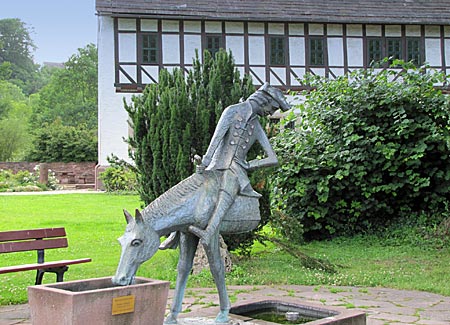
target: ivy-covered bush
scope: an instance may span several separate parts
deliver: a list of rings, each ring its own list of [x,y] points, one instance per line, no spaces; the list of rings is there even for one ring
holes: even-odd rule
[[[339,235],[349,235],[361,232],[369,232],[384,228],[393,223],[402,224],[426,224],[437,223],[448,216],[450,192],[450,153],[449,140],[450,100],[435,86],[444,83],[444,76],[400,62],[395,62],[397,71],[391,69],[358,71],[333,80],[310,76],[305,80],[312,88],[300,109],[302,113],[296,130],[287,129],[276,137],[275,149],[281,161],[281,167],[272,179],[272,203],[274,208],[273,221],[283,234],[292,240],[328,238]],[[402,76],[397,77],[399,64],[403,67]]]

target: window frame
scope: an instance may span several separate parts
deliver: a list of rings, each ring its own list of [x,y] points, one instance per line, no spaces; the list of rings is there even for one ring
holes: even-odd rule
[[[315,67],[324,67],[326,64],[326,59],[325,55],[326,51],[325,41],[325,37],[310,37],[308,43],[309,41],[309,56],[308,61],[310,66]],[[321,48],[318,49],[317,46],[312,47],[314,42],[321,42],[316,44],[321,44]],[[317,61],[318,56],[321,57],[321,62],[317,62],[316,59]],[[314,62],[313,60],[314,57]]]
[[[413,63],[417,66],[422,65],[425,61],[425,57],[424,46],[423,41],[421,37],[414,37],[408,36],[406,37],[367,37],[365,41],[366,47],[366,52],[367,64],[369,67],[371,62],[380,62],[384,59],[393,56],[393,58],[389,60],[391,64],[393,60],[398,59],[408,62],[413,59]],[[379,40],[381,43],[381,59],[377,61],[372,57],[371,52],[371,46],[370,42],[373,40]],[[397,43],[398,57],[395,52],[391,52],[389,47],[389,43],[394,41],[399,42]],[[411,48],[410,41],[414,41],[416,45],[414,49]],[[414,61],[418,60],[418,62]]]
[[[421,66],[424,62],[423,55],[421,38],[419,37],[406,37],[406,46],[405,61],[408,62],[412,61],[416,66]],[[412,41],[416,42],[417,46],[417,48],[413,49],[410,48],[410,41]],[[417,57],[417,61],[415,60]],[[415,56],[416,58],[413,57]]]
[[[220,49],[224,49],[224,43],[223,36],[220,34],[206,34],[205,37],[205,50],[206,50],[211,54],[212,58],[215,58],[216,53],[220,51]],[[214,42],[218,41],[218,45],[218,47],[211,47],[209,46],[210,40],[214,40]],[[217,44],[213,44],[213,45],[217,45]]]
[[[287,61],[286,57],[287,53],[287,45],[286,38],[283,36],[275,36],[271,35],[270,37],[269,35],[269,64],[272,66],[285,66]]]
[[[386,37],[385,42],[385,57],[389,58],[390,62],[397,59],[401,60],[405,58],[403,48],[403,39],[400,37]],[[390,52],[390,46],[389,42],[395,42],[393,41],[398,42],[398,48],[394,49],[394,52]],[[398,57],[396,54],[399,54]],[[399,52],[395,53],[395,51]]]
[[[159,58],[160,53],[161,49],[159,43],[159,38],[158,33],[142,33],[140,39],[141,37],[141,41],[140,62],[141,64],[148,65],[159,64],[160,59]],[[145,38],[149,37],[147,38],[151,37],[156,45],[153,47],[149,46],[145,46]],[[154,59],[145,60],[146,54],[145,56],[145,51],[154,52],[150,54],[148,54],[149,58],[150,56],[154,56]],[[149,41],[149,45],[150,45],[151,41]]]
[[[367,40],[367,60],[368,64],[380,62],[384,58],[383,39],[382,37],[368,37]],[[373,57],[373,53],[371,53],[371,46],[370,42],[372,42],[373,41],[377,41],[379,44],[379,58],[375,58]]]

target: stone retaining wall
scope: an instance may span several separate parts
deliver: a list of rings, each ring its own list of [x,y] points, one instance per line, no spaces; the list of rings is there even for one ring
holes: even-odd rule
[[[0,169],[12,170],[15,173],[26,170],[32,172],[36,165],[46,166],[49,170],[53,171],[60,184],[64,185],[67,184],[95,184],[95,172],[96,162],[84,162],[64,163],[56,162],[43,164],[38,162],[0,162]]]

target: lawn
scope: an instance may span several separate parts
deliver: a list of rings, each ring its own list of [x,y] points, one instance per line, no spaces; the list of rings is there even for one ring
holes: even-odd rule
[[[314,242],[300,247],[301,251],[314,257],[326,259],[337,266],[337,273],[331,274],[323,271],[306,269],[298,260],[271,243],[266,246],[255,244],[251,258],[236,258],[233,271],[227,275],[227,284],[271,285],[282,284],[324,285],[352,285],[364,287],[376,286],[426,291],[438,293],[450,296],[450,248],[434,249],[427,246],[387,244],[375,238],[367,237],[359,237],[351,239],[341,239],[325,242]],[[116,240],[126,229],[122,209],[133,210],[141,205],[138,196],[128,195],[90,194],[66,194],[57,195],[0,196],[0,230],[11,230],[47,227],[65,227],[69,238],[69,249],[50,250],[46,254],[46,260],[51,260],[90,257],[94,261],[90,263],[71,266],[65,277],[66,281],[78,279],[110,276],[114,274],[120,256],[120,246]],[[26,302],[26,287],[34,283],[35,271],[1,274],[0,304],[13,304]],[[171,281],[173,286],[176,275],[177,251],[161,251],[139,268],[138,275]],[[36,253],[1,254],[0,266],[34,262],[36,258]],[[189,286],[214,286],[209,272],[203,272],[190,278]],[[55,281],[54,274],[45,274],[43,283],[51,283]]]

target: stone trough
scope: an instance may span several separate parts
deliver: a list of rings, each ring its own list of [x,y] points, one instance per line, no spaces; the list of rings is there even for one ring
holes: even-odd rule
[[[117,286],[113,285],[110,277],[64,282],[53,284],[30,286],[28,290],[28,295],[32,325],[83,325],[94,324],[117,325],[121,324],[134,325],[146,324],[159,325],[163,324],[169,288],[169,282],[136,277],[135,284],[127,286]]]

